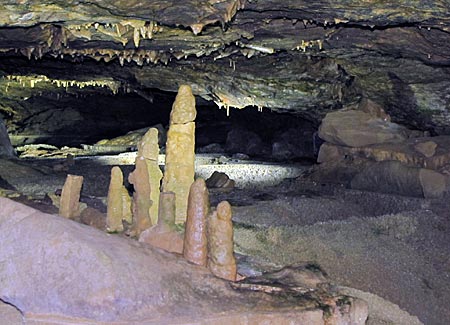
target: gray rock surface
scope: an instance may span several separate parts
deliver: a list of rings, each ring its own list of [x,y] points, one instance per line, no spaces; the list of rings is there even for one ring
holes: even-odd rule
[[[0,115],[0,156],[9,157],[14,157],[15,153],[14,149],[11,144],[6,127]]]
[[[88,322],[90,324],[119,322],[126,323],[165,324],[171,323],[182,324],[239,324],[258,323],[277,324],[288,322],[292,324],[324,324],[324,314],[317,303],[317,297],[299,304],[298,293],[288,299],[282,297],[261,292],[233,290],[227,282],[213,277],[206,269],[189,264],[178,256],[145,246],[133,241],[104,233],[97,230],[60,217],[43,213],[5,198],[0,199],[0,299],[18,308],[32,323],[41,324],[52,322],[59,324]],[[348,313],[336,308],[331,317],[338,319],[361,317],[359,308],[352,308],[352,304],[359,306],[358,300],[349,299]],[[357,323],[364,324],[365,315]]]

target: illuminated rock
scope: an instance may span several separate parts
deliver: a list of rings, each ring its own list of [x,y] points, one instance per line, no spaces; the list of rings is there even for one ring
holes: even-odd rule
[[[215,276],[231,281],[236,281],[237,271],[236,261],[233,252],[233,231],[231,206],[227,201],[223,201],[218,204],[217,209],[209,215],[207,224],[208,224],[207,238],[208,244],[208,267]]]
[[[158,160],[159,153],[158,136],[158,130],[155,128],[150,128],[145,134],[142,138],[138,145],[138,150],[137,157],[144,157],[147,167],[150,186],[150,199],[152,202],[150,209],[150,215],[151,221],[153,225],[157,224],[158,219],[159,201],[161,181],[163,175],[159,167]]]
[[[128,180],[134,187],[133,202],[132,204],[133,218],[132,235],[139,235],[144,230],[148,228],[152,225],[150,215],[150,208],[152,204],[150,197],[151,191],[147,163],[143,157],[137,157],[135,163],[135,170],[129,175]]]
[[[166,192],[174,192],[176,196],[176,223],[182,223],[186,221],[187,203],[189,193],[189,189],[194,180],[195,166],[195,125],[194,120],[196,115],[195,106],[195,100],[189,86],[181,86],[178,94],[172,108],[169,131],[167,135],[166,152],[165,171],[163,181],[163,190]]]
[[[323,120],[319,128],[319,137],[328,142],[339,145],[351,147],[359,147],[376,144],[387,143],[400,143],[405,141],[408,137],[408,130],[404,127],[377,116],[372,116],[373,112],[369,113],[357,110],[341,110],[333,112],[327,114]]]
[[[64,185],[62,190],[61,197],[60,201],[59,214],[67,218],[73,218],[79,216],[79,204],[80,194],[83,182],[83,176],[72,175],[68,174]]]
[[[123,231],[123,227],[122,220],[126,220],[128,223],[132,223],[131,206],[131,199],[126,189],[123,185],[123,175],[121,170],[118,166],[114,166],[111,171],[111,177],[108,194],[107,203],[107,219],[106,217],[107,230],[111,232],[118,232]]]
[[[191,262],[198,265],[206,266],[207,262],[207,249],[206,222],[209,211],[209,193],[204,180],[199,178],[194,182],[190,188],[188,204],[187,217],[185,228],[185,234],[183,254],[186,259]]]
[[[178,93],[172,107],[172,110],[170,116],[170,124],[183,124],[195,121],[196,115],[195,98],[192,93],[191,87],[187,85],[181,85],[179,88]]]
[[[162,192],[160,195],[159,209],[158,220],[158,224],[142,232],[139,238],[139,242],[144,242],[165,250],[171,252],[182,254],[183,251],[184,239],[183,235],[175,231],[175,194],[172,192]]]

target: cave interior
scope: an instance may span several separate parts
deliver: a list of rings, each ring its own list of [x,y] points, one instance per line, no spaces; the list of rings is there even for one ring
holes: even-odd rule
[[[126,178],[135,164],[119,160],[137,150],[137,142],[150,126],[160,130],[160,153],[164,155],[171,108],[181,84],[191,86],[197,107],[195,152],[213,166],[237,164],[235,175],[251,178],[246,168],[257,168],[259,175],[283,168],[299,172],[266,186],[244,186],[236,178],[236,187],[210,190],[211,206],[227,199],[233,207],[235,230],[235,250],[242,273],[253,258],[260,269],[289,265],[308,260],[322,265],[335,283],[375,294],[386,303],[377,309],[369,299],[369,320],[399,324],[449,324],[450,218],[448,199],[450,191],[450,7],[449,1],[314,1],[232,0],[142,1],[134,0],[48,1],[0,1],[0,195],[51,214],[59,213],[54,203],[67,174],[82,174],[85,178],[81,201],[97,213],[77,221],[102,229],[111,167],[120,164],[129,193],[134,190]],[[399,307],[395,317],[382,312],[389,302]],[[0,300],[9,303],[8,294],[0,292]],[[352,229],[360,233],[351,240]],[[356,114],[340,118],[349,111]]]

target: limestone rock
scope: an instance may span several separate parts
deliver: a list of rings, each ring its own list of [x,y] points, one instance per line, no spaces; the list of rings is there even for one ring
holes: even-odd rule
[[[60,201],[59,214],[67,218],[73,218],[79,216],[79,202],[81,190],[83,182],[83,176],[72,175],[68,174],[64,185],[62,190],[61,197]]]
[[[447,192],[449,185],[449,177],[447,176],[432,170],[422,168],[419,172],[419,177],[420,183],[422,187],[423,194],[425,198],[439,198],[443,196]]]
[[[151,160],[158,161],[159,150],[158,137],[158,129],[154,128],[150,128],[144,135],[141,140],[138,144],[138,151],[137,155],[145,158]]]
[[[369,99],[365,98],[363,98],[359,104],[358,109],[374,117],[379,118],[385,121],[390,122],[391,122],[391,118],[390,117],[384,110],[382,106]]]
[[[368,164],[366,168],[352,179],[351,184],[351,188],[355,189],[403,195],[419,197],[423,197],[423,192],[421,183],[419,177],[420,168],[410,167],[404,165],[396,161],[384,161],[382,162]]]
[[[174,192],[176,196],[176,223],[185,223],[187,210],[187,202],[189,193],[189,189],[194,180],[195,168],[195,123],[191,122],[184,124],[175,124],[170,126],[167,137],[165,170],[164,174],[162,187],[164,192]]]
[[[335,145],[328,143],[323,143],[320,147],[318,154],[317,161],[319,163],[338,161],[344,159],[345,153],[343,152],[347,149],[340,146]]]
[[[437,145],[435,142],[431,141],[427,141],[425,142],[420,142],[415,145],[415,149],[426,157],[429,158],[435,155]]]
[[[227,201],[223,201],[218,204],[217,209],[209,215],[207,224],[208,258],[208,267],[215,276],[231,281],[236,281],[237,271],[236,262],[233,251],[234,247],[233,242],[233,230],[231,205]]]
[[[147,163],[143,157],[137,157],[135,163],[135,170],[129,175],[128,180],[134,187],[132,208],[133,214],[133,220],[132,233],[138,235],[144,230],[148,228],[152,225],[150,215],[150,209],[152,202],[150,198],[151,192]]]
[[[162,192],[160,195],[159,209],[158,218],[158,225],[163,228],[169,231],[175,230],[175,223],[176,213],[175,214],[176,207],[176,203],[175,205],[176,200],[175,193],[171,192]]]
[[[352,159],[363,158],[375,161],[397,161],[409,166],[431,169],[437,171],[450,163],[450,136],[439,136],[437,137],[432,137],[412,138],[402,143],[390,143],[378,144],[362,147],[357,147],[353,148],[329,143],[324,143],[320,148],[318,158],[318,162],[335,161],[345,159]],[[429,157],[423,153],[426,151]],[[424,151],[421,153],[417,149]]]
[[[111,324],[115,323],[142,324],[297,324],[324,325],[327,317],[322,310],[336,304],[340,297],[327,292],[317,292],[304,296],[290,293],[290,287],[285,288],[285,295],[273,295],[262,292],[232,289],[228,283],[211,275],[208,270],[188,263],[178,256],[143,246],[132,240],[108,234],[60,217],[46,214],[8,199],[0,198],[0,247],[0,261],[3,265],[0,269],[0,299],[14,306],[23,313],[26,323],[64,324],[68,323],[85,324]],[[361,321],[354,324],[365,324]]]
[[[165,251],[179,254],[183,254],[184,236],[174,231],[167,231],[163,228],[156,225],[148,229],[147,229],[140,234],[139,241],[140,242],[146,243],[158,248],[165,250]]]
[[[195,121],[196,116],[195,97],[193,96],[191,87],[188,85],[181,85],[178,90],[178,93],[172,107],[172,110],[170,116],[170,124],[183,124]]]
[[[156,224],[158,220],[159,203],[160,193],[161,181],[163,174],[159,166],[157,161],[146,159],[145,163],[146,161],[148,171],[150,187],[151,188],[150,197],[152,204],[150,207],[150,216],[152,224]]]
[[[181,254],[183,254],[184,236],[175,231],[175,194],[172,192],[162,192],[160,195],[159,209],[158,220],[158,224],[142,232],[139,238],[139,242],[144,242],[156,247],[166,250],[166,251]]]
[[[107,227],[106,218],[105,214],[100,211],[97,209],[90,207],[86,207],[80,214],[79,221],[83,224],[88,225],[95,228],[103,231],[108,230]]]
[[[122,220],[126,220],[128,223],[132,223],[131,206],[131,199],[128,192],[123,184],[123,175],[120,167],[116,166],[111,169],[111,177],[108,194],[107,201],[107,217],[106,222],[108,231],[114,232],[119,231],[123,231],[123,227]]]
[[[222,172],[214,171],[212,175],[206,180],[206,186],[209,188],[216,188],[224,190],[231,190],[233,189],[235,185],[235,181],[231,179],[230,179],[228,175]]]
[[[206,222],[210,207],[209,204],[209,193],[204,180],[200,178],[194,182],[190,188],[188,203],[187,218],[185,228],[185,236],[183,252],[185,259],[197,265],[206,266],[207,262],[207,227]]]
[[[341,110],[329,113],[325,116],[319,129],[319,137],[326,141],[334,144],[351,147],[361,147],[374,144],[387,143],[400,143],[405,141],[408,137],[408,133],[407,129],[397,124],[386,121],[380,118],[374,118],[371,114],[355,110]]]

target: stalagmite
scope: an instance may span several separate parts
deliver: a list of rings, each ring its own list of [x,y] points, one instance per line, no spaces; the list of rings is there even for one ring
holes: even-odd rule
[[[162,192],[160,195],[159,209],[158,218],[158,226],[166,230],[171,230],[171,231],[175,229],[175,193],[171,192]]]
[[[182,254],[183,250],[184,240],[183,235],[175,231],[175,194],[172,192],[162,192],[160,196],[158,220],[158,224],[142,232],[139,238],[139,242],[144,242],[165,250],[171,252]]]
[[[144,157],[137,156],[135,163],[135,169],[129,176],[128,180],[134,187],[133,202],[132,204],[133,218],[132,235],[139,235],[143,231],[151,226],[150,209],[152,202],[150,198],[151,189],[150,186],[148,170]]]
[[[123,231],[123,227],[122,220],[126,220],[128,223],[132,223],[131,208],[131,199],[128,192],[123,184],[123,175],[121,170],[118,166],[114,166],[111,171],[111,179],[109,187],[107,202],[107,217],[106,222],[107,226],[107,230],[111,232],[118,232]]]
[[[190,188],[188,203],[187,217],[185,229],[185,234],[183,254],[186,259],[191,262],[198,265],[206,266],[207,260],[207,249],[206,226],[206,221],[209,210],[209,193],[204,180],[202,179],[197,179]]]
[[[83,176],[72,175],[68,174],[64,185],[62,191],[60,202],[59,215],[63,216],[67,218],[73,218],[79,216],[79,204],[80,194],[83,182]]]
[[[153,225],[157,224],[158,219],[159,203],[160,190],[161,180],[163,175],[159,167],[158,162],[159,151],[158,138],[158,129],[154,128],[150,128],[146,133],[138,144],[138,151],[137,156],[143,157],[147,166],[150,186],[151,191],[150,194],[150,198],[152,202],[150,209],[150,215],[151,221]]]
[[[170,118],[170,126],[167,135],[165,171],[163,181],[163,190],[166,192],[173,191],[176,195],[176,223],[182,223],[186,221],[187,203],[189,193],[189,189],[194,180],[195,164],[195,123],[194,121],[196,116],[195,99],[192,93],[191,87],[187,85],[181,85],[171,111]]]
[[[209,214],[208,221],[207,235],[208,247],[208,267],[215,276],[232,281],[236,281],[237,271],[236,263],[233,251],[233,231],[231,206],[227,201],[223,201],[218,204],[217,209]]]

